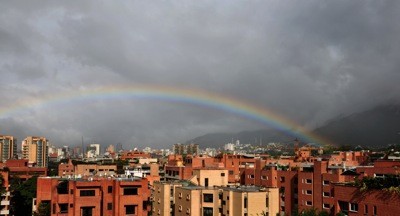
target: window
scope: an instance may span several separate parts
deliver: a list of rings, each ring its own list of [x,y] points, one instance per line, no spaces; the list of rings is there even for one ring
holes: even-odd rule
[[[57,193],[60,194],[68,194],[68,181],[60,181],[57,186]]]
[[[182,210],[182,206],[180,204],[178,207],[179,212],[183,211]]]
[[[324,180],[323,183],[323,185],[329,185],[330,181],[328,180]]]
[[[80,190],[80,195],[81,197],[88,196],[95,196],[95,190]]]
[[[60,213],[68,213],[68,204],[66,203],[64,204],[59,204]]]
[[[328,209],[330,208],[330,204],[324,203],[323,206],[323,208]]]
[[[213,201],[213,194],[203,194],[203,202],[208,202],[212,203]]]
[[[229,170],[229,175],[233,175],[234,173],[234,171],[233,170]]]
[[[91,216],[93,215],[93,211],[94,207],[83,207],[81,208],[82,216]]]
[[[138,195],[138,188],[134,187],[130,188],[124,188],[124,193],[122,194],[127,195]]]
[[[328,192],[323,192],[323,197],[329,197],[330,195],[330,193]]]
[[[68,206],[71,208],[73,208],[73,203],[72,203]]]
[[[108,186],[108,193],[112,193],[113,189],[113,187],[112,186]]]
[[[350,203],[350,211],[354,212],[358,212],[358,204],[356,203]]]
[[[107,203],[107,210],[112,210],[112,205],[113,207],[112,203]]]
[[[135,214],[135,207],[137,206],[133,205],[125,205],[125,214]]]
[[[180,198],[182,198],[182,193],[179,193],[178,196]]]
[[[312,190],[306,190],[306,194],[309,195],[313,194],[312,193]]]
[[[248,175],[248,178],[253,179],[254,179],[254,175],[252,174],[253,175]]]
[[[246,197],[244,197],[244,208],[247,208],[248,202],[248,198]]]
[[[262,180],[266,180],[266,176],[262,175],[261,178]]]
[[[221,173],[221,176],[224,177],[225,175],[225,173]]]
[[[310,201],[306,201],[306,205],[308,206],[312,206],[312,202]]]
[[[203,207],[203,216],[213,216],[213,208],[209,207]]]
[[[375,206],[373,206],[373,214],[376,215],[377,215],[377,207]]]
[[[340,201],[338,202],[340,211],[341,211],[346,214],[348,213],[349,209],[349,203],[344,201]]]
[[[209,179],[207,178],[205,178],[205,187],[208,187],[209,185]]]
[[[73,194],[73,189],[71,189],[70,192],[70,194]]]
[[[280,177],[280,182],[285,182],[285,177]]]
[[[364,213],[367,214],[368,214],[368,205],[364,205]]]
[[[308,184],[312,184],[312,179],[306,179],[306,183]]]
[[[186,197],[186,200],[190,200],[190,195],[189,193]]]

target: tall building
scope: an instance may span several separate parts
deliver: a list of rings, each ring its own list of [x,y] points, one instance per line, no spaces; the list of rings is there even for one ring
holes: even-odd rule
[[[36,164],[37,167],[47,167],[48,159],[48,140],[44,137],[39,137],[29,136],[22,141],[22,155],[23,159],[28,159],[29,164]]]
[[[4,135],[0,135],[0,161],[4,162],[9,159],[14,157],[14,153],[15,155],[17,152],[16,138],[15,138],[12,136]]]
[[[183,154],[197,155],[199,152],[199,145],[194,143],[186,145],[184,144],[178,143],[173,145],[173,150],[174,154],[185,155]]]

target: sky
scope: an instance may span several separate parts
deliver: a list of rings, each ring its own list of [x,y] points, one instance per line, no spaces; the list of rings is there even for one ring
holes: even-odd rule
[[[272,127],[258,121],[213,108],[153,98],[111,97],[81,97],[85,92],[100,88],[118,88],[122,86],[163,86],[185,90],[200,91],[232,98],[278,114],[305,128],[312,129],[322,125],[331,118],[365,110],[386,103],[398,103],[400,99],[400,1],[343,1],[240,1],[236,0],[218,1],[183,1],[2,1],[0,9],[0,111],[0,134],[14,135],[20,141],[27,136],[46,136],[54,146],[80,146],[82,136],[85,143],[120,144],[127,148],[137,147],[170,148],[174,143],[183,142],[208,133],[263,129]],[[76,98],[48,102],[48,98],[59,98],[63,95],[76,95]]]

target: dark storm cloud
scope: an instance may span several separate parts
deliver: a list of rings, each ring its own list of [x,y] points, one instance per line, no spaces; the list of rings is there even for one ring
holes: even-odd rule
[[[44,95],[86,90],[100,86],[110,86],[144,84],[162,85],[201,89],[229,96],[270,109],[310,128],[340,114],[347,114],[369,108],[378,104],[399,100],[400,57],[400,4],[395,1],[245,1],[215,1],[111,2],[57,3],[50,1],[45,4],[13,2],[5,2],[0,9],[0,62],[1,78],[0,97],[5,107],[14,100],[39,99]],[[121,143],[127,146],[166,146],[174,142],[180,142],[208,132],[233,131],[262,128],[260,124],[228,113],[191,105],[142,100],[118,100],[106,100],[76,101],[31,109],[9,116],[1,121],[2,131],[20,136],[35,134],[49,137],[56,144],[79,144],[81,135],[106,145]]]

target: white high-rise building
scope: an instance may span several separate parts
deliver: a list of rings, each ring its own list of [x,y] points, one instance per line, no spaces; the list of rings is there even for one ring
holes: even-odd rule
[[[89,146],[91,151],[92,149],[93,151],[94,156],[99,156],[100,154],[100,144],[90,144]]]

